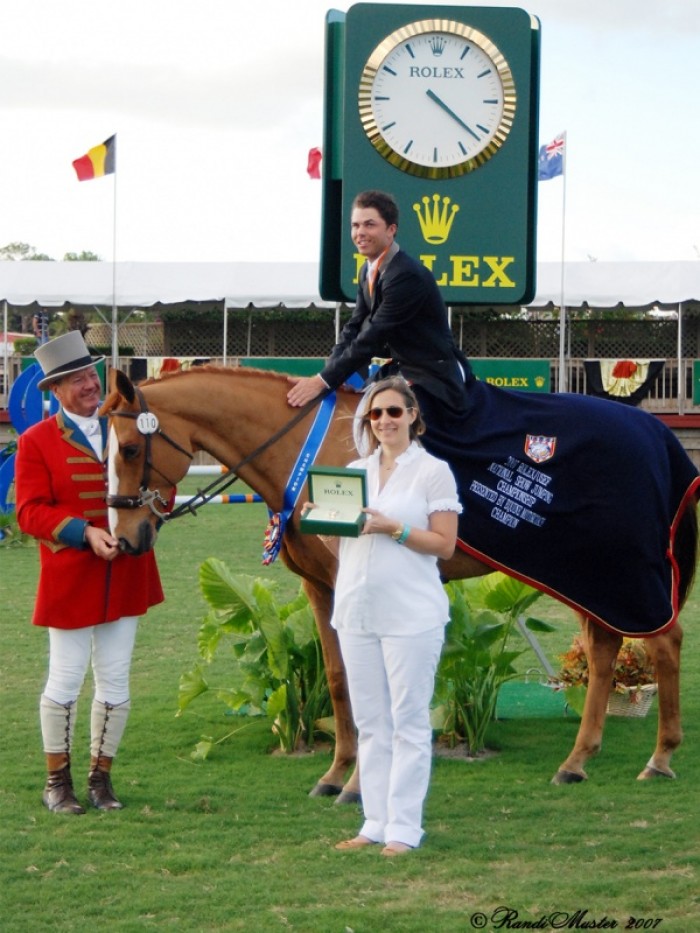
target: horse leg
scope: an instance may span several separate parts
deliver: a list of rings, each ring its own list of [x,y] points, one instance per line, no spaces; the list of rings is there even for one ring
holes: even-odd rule
[[[338,802],[356,802],[359,798],[359,781],[354,772],[349,781],[345,783],[346,772],[355,764],[357,747],[356,732],[352,716],[344,666],[336,632],[330,624],[332,592],[325,584],[304,578],[302,584],[314,614],[318,628],[335,721],[335,745],[333,761],[330,769],[319,779],[309,796],[338,796]]]
[[[584,767],[588,759],[600,750],[608,700],[618,653],[622,640],[621,636],[602,628],[584,617],[580,617],[584,646],[587,658],[589,671],[589,680],[582,718],[573,749],[562,764],[552,780],[553,784],[577,783],[587,778]]]
[[[670,760],[673,752],[682,742],[682,734],[680,710],[680,661],[683,633],[680,624],[676,623],[671,630],[663,634],[645,640],[645,644],[654,664],[658,685],[658,726],[656,747],[650,760],[638,776],[638,781],[658,777],[676,778],[670,766]]]

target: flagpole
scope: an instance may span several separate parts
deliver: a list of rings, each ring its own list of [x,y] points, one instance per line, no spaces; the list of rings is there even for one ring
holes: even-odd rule
[[[562,135],[564,139],[564,144],[562,156],[562,174],[563,178],[562,209],[561,252],[560,281],[560,335],[558,392],[568,392],[568,376],[566,363],[567,314],[565,296],[565,257],[566,253],[565,244],[566,214],[566,181],[567,177],[566,160],[568,144],[565,131]]]
[[[4,338],[3,357],[3,404],[6,409],[9,404],[9,400],[8,365],[9,361],[8,310],[6,298],[3,302],[3,334]]]
[[[119,346],[118,335],[118,316],[116,295],[117,243],[117,182],[116,159],[115,157],[115,170],[113,174],[113,238],[112,261],[113,268],[112,273],[112,368],[118,368],[118,350]],[[116,147],[116,136],[115,138],[115,149]]]

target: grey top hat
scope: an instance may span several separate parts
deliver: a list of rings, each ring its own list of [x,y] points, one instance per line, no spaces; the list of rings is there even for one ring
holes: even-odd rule
[[[74,330],[61,335],[38,347],[34,354],[45,376],[37,384],[37,388],[41,391],[49,387],[52,383],[66,375],[88,368],[103,360],[104,356],[92,357],[80,331]]]

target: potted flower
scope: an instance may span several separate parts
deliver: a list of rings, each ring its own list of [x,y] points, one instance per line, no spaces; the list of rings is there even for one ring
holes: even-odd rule
[[[618,654],[607,711],[611,715],[634,716],[645,716],[657,691],[656,676],[652,661],[642,639],[624,638]],[[562,666],[557,676],[558,685],[566,691],[567,701],[578,713],[582,710],[589,673],[582,637],[576,634],[570,650],[559,656]]]

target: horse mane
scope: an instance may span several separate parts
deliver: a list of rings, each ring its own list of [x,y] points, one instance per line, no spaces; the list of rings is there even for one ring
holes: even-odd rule
[[[188,378],[203,373],[209,373],[217,375],[222,375],[226,378],[237,376],[253,380],[262,378],[276,380],[280,382],[286,382],[289,376],[294,374],[258,368],[238,366],[234,367],[211,364],[201,364],[182,371],[166,372],[157,377],[149,377],[137,383],[140,388],[174,379]],[[357,395],[354,390],[341,387],[336,392],[350,395]]]
[[[175,379],[186,378],[194,375],[203,373],[220,374],[228,377],[241,375],[247,378],[265,377],[272,378],[282,381],[286,381],[288,374],[257,368],[236,366],[231,367],[213,364],[202,364],[183,370],[163,373],[159,376],[149,377],[138,382],[139,388]]]

